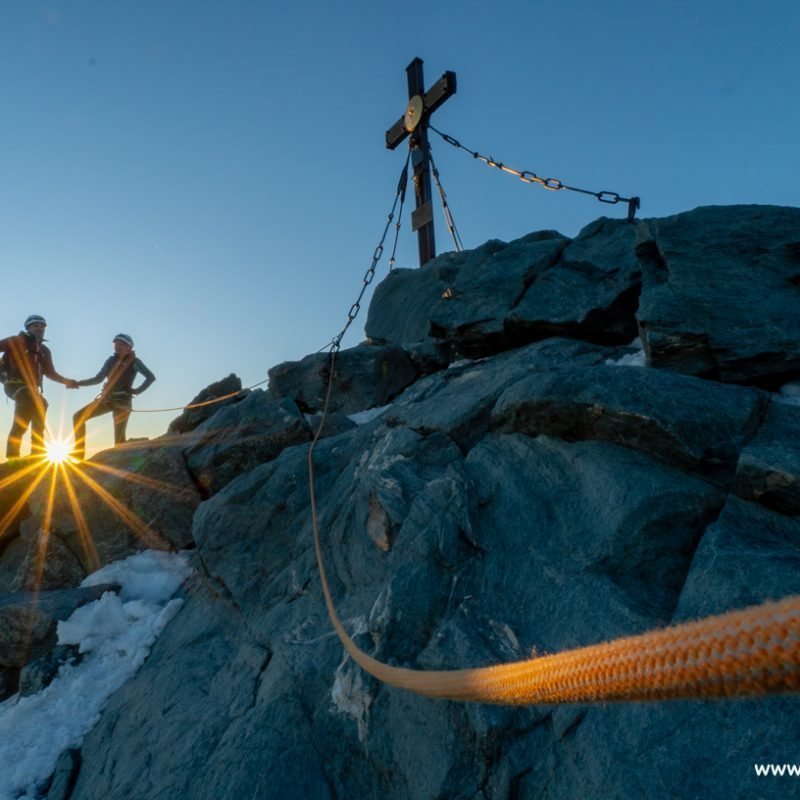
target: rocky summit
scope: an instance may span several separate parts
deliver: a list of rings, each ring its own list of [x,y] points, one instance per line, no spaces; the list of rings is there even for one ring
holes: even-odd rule
[[[757,775],[753,765],[796,763],[800,733],[798,697],[508,707],[434,700],[380,684],[347,657],[326,615],[314,553],[307,462],[311,439],[324,421],[314,452],[314,486],[327,572],[340,617],[360,647],[380,662],[417,669],[447,669],[497,664],[588,645],[800,593],[800,398],[791,385],[800,381],[800,209],[762,206],[703,207],[665,219],[595,221],[571,240],[551,230],[438,257],[421,269],[394,269],[375,290],[366,321],[366,341],[330,359],[320,353],[270,369],[269,390],[244,391],[233,374],[198,394],[202,401],[225,396],[225,402],[177,419],[164,437],[97,454],[71,488],[41,484],[26,498],[24,479],[13,480],[15,467],[1,466],[0,617],[0,689],[10,696],[33,670],[40,686],[56,674],[55,621],[98,594],[76,586],[97,567],[145,547],[190,551],[194,574],[183,586],[184,607],[159,637],[137,676],[116,692],[79,748],[65,751],[41,794],[53,800],[365,798],[400,800],[522,798],[785,798],[798,778]],[[328,416],[321,418],[328,382],[332,388]]]

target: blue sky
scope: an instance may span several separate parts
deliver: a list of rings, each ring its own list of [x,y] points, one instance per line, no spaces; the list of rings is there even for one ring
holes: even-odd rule
[[[159,379],[136,403],[140,410],[183,405],[209,383],[235,371],[248,386],[264,379],[269,367],[322,348],[342,327],[384,225],[407,149],[385,150],[383,134],[403,112],[407,101],[405,66],[416,56],[423,58],[428,87],[448,68],[458,75],[458,92],[434,115],[434,124],[470,147],[513,165],[581,187],[642,196],[641,216],[665,216],[701,205],[743,203],[798,204],[800,4],[793,0],[588,2],[378,2],[111,0],[0,0],[0,79],[3,99],[0,263],[2,267],[0,337],[17,332],[28,313],[44,314],[58,371],[80,379],[94,374],[111,351],[111,337],[120,330],[134,336],[137,352]],[[492,238],[509,240],[550,227],[571,236],[600,215],[624,216],[625,209],[566,192],[547,192],[477,163],[433,136],[432,147],[459,231],[468,249]],[[93,397],[94,388],[72,391],[47,382],[51,428]],[[159,436],[175,414],[134,414],[130,436]],[[405,214],[397,266],[417,266],[417,248]],[[89,422],[90,451],[111,441],[111,420]],[[0,401],[0,436],[10,427],[12,405]],[[453,248],[439,216],[436,235],[439,252]],[[353,345],[364,336],[361,318],[344,344]]]

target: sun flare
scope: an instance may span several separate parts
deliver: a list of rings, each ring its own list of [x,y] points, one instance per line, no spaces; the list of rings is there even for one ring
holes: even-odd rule
[[[69,459],[72,447],[68,441],[60,440],[51,440],[46,445],[46,457],[49,462],[56,464],[63,463]]]

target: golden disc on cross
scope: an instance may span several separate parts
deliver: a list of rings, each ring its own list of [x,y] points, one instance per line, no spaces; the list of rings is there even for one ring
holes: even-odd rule
[[[424,107],[422,95],[416,95],[409,100],[409,102],[404,117],[404,122],[405,128],[409,133],[413,132],[422,119]]]

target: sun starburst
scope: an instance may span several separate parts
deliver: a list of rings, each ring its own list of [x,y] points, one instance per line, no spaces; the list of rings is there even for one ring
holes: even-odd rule
[[[52,439],[45,445],[45,452],[46,458],[50,463],[57,464],[63,463],[71,459],[71,453],[72,447],[69,441],[60,439]]]

